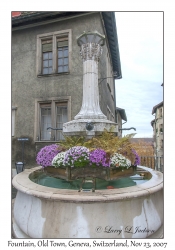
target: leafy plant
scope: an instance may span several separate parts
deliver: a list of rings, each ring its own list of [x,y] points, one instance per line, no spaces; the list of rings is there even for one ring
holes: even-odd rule
[[[120,154],[131,161],[131,165],[135,163],[135,155],[132,149],[134,148],[130,141],[130,139],[136,134],[130,134],[120,138],[114,135],[112,131],[112,126],[109,132],[105,128],[103,132],[100,136],[93,137],[91,140],[87,140],[82,136],[65,136],[65,140],[59,143],[59,145],[54,144],[49,146],[45,146],[45,147],[41,149],[37,156],[37,164],[38,164],[44,167],[49,166],[53,164],[53,166],[57,167],[65,165],[73,167],[73,166],[78,167],[86,166],[91,163],[91,166],[97,165],[98,166],[110,166],[110,160],[115,153]],[[66,151],[64,154],[58,154],[58,153]]]
[[[65,136],[65,140],[59,143],[63,148],[65,150],[67,150],[72,147],[78,146],[82,146],[86,147],[91,151],[95,150],[96,149],[101,149],[105,151],[107,155],[108,159],[109,158],[116,152],[121,154],[130,159],[133,164],[135,160],[135,157],[132,151],[132,145],[130,141],[130,137],[131,138],[136,134],[130,134],[120,138],[114,135],[113,131],[113,127],[112,126],[109,132],[106,128],[100,136],[96,136],[89,140],[86,140],[85,137],[81,136],[80,137],[76,136]]]
[[[132,150],[132,145],[130,141],[130,137],[131,138],[136,134],[130,134],[120,138],[114,135],[113,133],[109,132],[105,129],[101,136],[95,137],[94,137],[86,142],[85,141],[84,146],[88,147],[90,150],[91,151],[97,148],[103,149],[108,155],[110,157],[116,152],[123,155],[131,160],[131,162],[134,162],[135,158],[133,153]]]
[[[60,147],[61,146],[66,150],[72,147],[79,146],[84,146],[85,141],[85,137],[81,136],[64,136],[64,138],[65,140],[61,142],[59,142]]]

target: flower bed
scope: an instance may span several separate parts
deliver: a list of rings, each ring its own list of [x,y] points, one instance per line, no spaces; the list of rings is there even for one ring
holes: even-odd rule
[[[45,169],[47,173],[62,178],[69,180],[77,178],[86,177],[96,177],[105,179],[109,179],[112,174],[120,173],[116,175],[120,176],[125,169],[125,171],[132,166],[137,166],[140,162],[140,158],[135,150],[131,148],[131,144],[129,143],[128,138],[121,138],[112,137],[108,140],[109,135],[105,132],[104,136],[101,140],[96,138],[92,139],[91,141],[85,142],[81,140],[84,145],[80,145],[72,146],[68,148],[55,144],[50,145],[45,147],[41,149],[37,156],[37,163]],[[75,140],[70,139],[68,138],[72,145]],[[79,144],[80,140],[76,138],[76,143]],[[112,142],[112,150],[110,147],[110,141]],[[118,150],[115,153],[115,145]],[[58,171],[53,170],[52,168],[58,169]],[[99,148],[101,144],[102,148]]]
[[[72,147],[66,151],[59,152],[60,148],[54,145],[50,145],[52,146],[47,146],[42,149],[38,154],[37,159],[37,163],[43,164],[42,166],[44,170],[48,175],[53,177],[60,178],[68,180],[74,180],[74,179],[87,177],[98,178],[108,180],[121,177],[123,175],[127,175],[132,172],[132,168],[130,171],[125,171],[131,166],[131,161],[122,155],[117,153],[113,154],[111,158],[104,150],[100,149],[96,149],[91,151],[87,148],[82,146],[78,146]]]

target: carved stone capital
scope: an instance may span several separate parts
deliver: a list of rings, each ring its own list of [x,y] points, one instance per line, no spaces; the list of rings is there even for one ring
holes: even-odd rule
[[[100,57],[102,54],[102,48],[99,44],[95,43],[88,42],[90,43],[83,44],[81,45],[80,50],[80,54],[83,60],[83,61],[90,60],[94,60],[98,62],[100,58]]]

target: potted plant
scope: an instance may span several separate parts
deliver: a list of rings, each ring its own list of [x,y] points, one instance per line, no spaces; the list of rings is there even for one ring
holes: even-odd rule
[[[132,149],[131,144],[129,140],[130,136],[123,138],[119,138],[108,132],[105,130],[101,137],[95,137],[90,140],[86,141],[81,137],[66,137],[66,140],[60,144],[56,146],[56,144],[44,147],[37,155],[37,163],[43,167],[44,171],[51,176],[57,177],[69,180],[72,180],[78,178],[84,178],[88,177],[99,178],[107,180],[115,178],[119,175],[119,176],[123,175],[123,171],[127,172],[128,169],[134,171],[129,167],[135,163],[135,155]]]
[[[66,168],[67,178],[68,180],[72,180],[77,178],[86,177],[97,177],[101,178],[106,179],[109,177],[107,168],[109,168],[110,163],[109,158],[104,150],[98,149],[91,151],[87,148],[83,146],[75,146],[70,148],[70,149],[63,153],[57,153],[59,154],[53,158],[52,165],[55,167],[64,167]]]

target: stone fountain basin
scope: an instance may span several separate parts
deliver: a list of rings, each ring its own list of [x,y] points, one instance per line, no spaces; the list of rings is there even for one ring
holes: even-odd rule
[[[140,167],[145,171],[149,171],[153,178],[142,184],[125,188],[101,190],[97,190],[94,192],[77,192],[77,190],[59,189],[39,185],[29,180],[29,175],[42,167],[36,167],[25,171],[13,177],[13,186],[18,190],[14,205],[14,209],[13,230],[16,238],[158,238],[162,237],[163,225],[163,177],[162,173],[150,169],[146,167]]]

